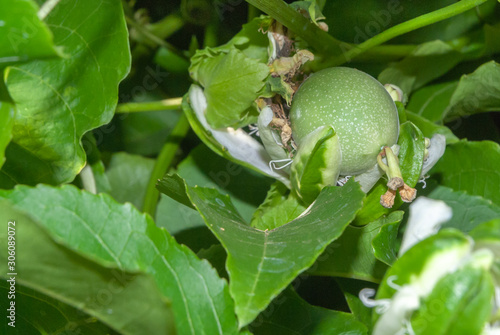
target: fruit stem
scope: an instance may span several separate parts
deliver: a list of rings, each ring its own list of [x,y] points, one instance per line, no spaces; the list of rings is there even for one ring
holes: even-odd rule
[[[400,187],[402,187],[404,183],[400,169],[398,159],[391,149],[390,147],[384,147],[380,154],[377,157],[377,161],[379,165],[386,173],[389,179],[387,185],[391,190],[396,190]],[[387,160],[387,165],[381,160],[384,155]]]
[[[405,183],[404,182],[400,168],[398,159],[390,147],[384,147],[377,157],[377,162],[381,169],[385,171],[389,179],[387,184],[388,188],[387,192],[383,195],[381,197],[380,201],[381,205],[387,208],[392,208],[396,194],[398,190],[401,198],[404,202],[410,202],[414,200],[416,196],[416,190]],[[382,161],[383,156],[386,156],[387,164]]]

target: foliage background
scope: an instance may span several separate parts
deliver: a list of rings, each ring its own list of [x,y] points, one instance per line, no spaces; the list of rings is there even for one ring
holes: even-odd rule
[[[407,204],[388,212],[370,205],[379,201],[379,187],[366,197],[353,183],[325,189],[308,216],[274,230],[258,230],[248,224],[264,217],[264,224],[274,227],[291,221],[305,209],[270,179],[215,154],[194,134],[182,113],[180,101],[193,81],[188,74],[189,60],[199,48],[221,46],[239,32],[243,24],[262,14],[259,8],[279,20],[292,20],[281,2],[232,0],[138,1],[63,0],[44,18],[37,17],[38,8],[51,1],[0,0],[0,69],[3,73],[0,89],[0,219],[1,276],[7,278],[7,222],[16,220],[16,330],[5,325],[5,333],[24,334],[139,334],[143,333],[216,334],[250,333],[259,334],[366,334],[371,326],[371,311],[362,305],[357,295],[362,287],[376,287],[396,258],[402,232],[409,216]],[[344,64],[364,70],[383,82],[397,83],[409,94],[406,115],[428,137],[438,132],[447,136],[447,151],[433,171],[425,189],[418,183],[418,194],[445,201],[453,210],[453,218],[444,225],[467,233],[479,224],[500,217],[499,133],[500,85],[500,11],[498,1],[490,1],[457,16],[398,36]],[[405,21],[455,3],[451,0],[429,1],[319,1],[330,33],[320,33],[309,22],[301,41],[320,57],[308,70],[337,65],[343,55],[330,54],[336,39],[348,43],[362,43]],[[0,285],[0,310],[7,311],[9,286],[4,279]],[[157,185],[167,171],[181,176],[164,179]]]

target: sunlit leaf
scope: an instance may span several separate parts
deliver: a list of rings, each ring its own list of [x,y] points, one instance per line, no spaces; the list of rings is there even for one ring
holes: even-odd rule
[[[228,255],[226,266],[230,279],[230,291],[235,303],[235,309],[241,326],[248,324],[299,274],[308,268],[324,250],[326,246],[339,237],[360,208],[364,194],[357,183],[352,181],[341,187],[325,187],[312,207],[293,221],[272,230],[262,231],[249,226],[243,220],[232,204],[229,198],[212,189],[186,187],[186,193],[203,217],[207,225],[221,242]]]
[[[498,167],[500,166],[500,146],[496,143],[488,141],[476,142],[461,141],[447,146],[445,154],[431,171],[440,181],[442,185],[450,187],[457,191],[465,191],[472,195],[478,195],[490,200],[500,206],[500,171]]]
[[[467,74],[462,76],[450,100],[450,103],[445,113],[447,119],[461,117],[482,112],[497,111],[500,109],[500,64],[494,61],[490,61],[477,68],[473,73]]]
[[[376,254],[381,258],[388,262],[393,259],[396,251],[392,234],[388,234],[384,225],[397,223],[401,220],[403,212],[397,211],[386,217],[382,217],[362,227],[348,226],[340,238],[328,246],[327,248],[309,272],[314,275],[329,276],[352,278],[378,283],[382,278],[388,266],[377,259]],[[374,247],[371,246],[375,237],[382,240],[375,240]]]
[[[269,74],[269,68],[264,64],[254,59],[247,57],[241,52],[236,49],[232,49],[227,53],[222,53],[211,55],[202,59],[197,66],[195,73],[193,68],[190,68],[190,72],[194,79],[202,84],[207,101],[206,118],[210,125],[214,128],[219,128],[233,126],[245,120],[248,116],[248,110],[257,97],[260,90],[264,85],[264,80]],[[201,51],[202,55],[207,51]],[[251,122],[244,122],[247,124]]]
[[[29,184],[44,183],[57,184],[71,181],[85,164],[85,155],[80,142],[82,135],[89,130],[100,126],[110,121],[113,115],[118,96],[117,90],[118,84],[129,71],[130,61],[127,31],[120,1],[116,0],[110,1],[91,0],[74,2],[61,1],[45,20],[54,34],[54,42],[64,48],[66,57],[48,60],[38,60],[19,65],[8,67],[6,74],[6,84],[18,110],[14,119],[13,138],[6,152],[7,160],[2,171],[12,182]]]
[[[15,330],[21,334],[34,334],[41,333],[56,334],[62,330],[68,332],[74,331],[82,335],[105,335],[110,334],[115,335],[119,333],[111,328],[95,317],[85,313],[79,309],[40,292],[17,283],[16,286],[16,304],[23,307],[16,309],[16,325]],[[0,292],[6,296],[8,295],[9,283],[4,280],[0,281]],[[3,298],[0,302],[0,308],[7,309],[9,301]],[[128,274],[129,278],[134,278],[134,275]],[[122,333],[126,332],[122,328]]]
[[[455,228],[467,233],[480,224],[500,217],[500,206],[493,204],[491,200],[488,200],[479,196],[474,196],[462,191],[454,191],[447,187],[436,185],[430,185],[428,190],[422,190],[425,195],[426,196],[432,199],[444,201],[452,210],[454,216],[447,222],[443,223],[442,228]]]
[[[49,296],[95,317],[116,330],[125,334],[158,333],[170,333],[175,332],[172,311],[166,298],[161,295],[151,276],[143,273],[132,273],[121,268],[119,264],[99,264],[66,247],[58,237],[52,238],[52,234],[34,219],[3,199],[0,202],[1,233],[0,246],[7,251],[8,234],[7,224],[15,220],[16,262],[15,272],[19,273],[16,282]],[[7,252],[0,255],[2,276],[13,271],[7,269]],[[40,331],[44,329],[43,313],[30,321]],[[20,318],[27,311],[18,303],[18,308],[21,313]],[[59,218],[65,216],[61,211]],[[64,221],[65,226],[70,222]]]
[[[53,36],[49,28],[37,15],[39,9],[35,1],[29,0],[0,0],[0,39],[0,66],[29,61],[30,60],[60,56],[60,53],[54,45]]]
[[[406,107],[408,111],[412,112],[424,118],[433,122],[440,121],[444,118],[446,108],[448,107],[450,100],[458,84],[457,80],[450,82],[440,83],[426,86],[418,90],[412,94]]]
[[[7,102],[0,101],[0,169],[5,161],[5,150],[12,137],[12,130],[14,118],[14,114],[15,110],[13,105]]]
[[[413,91],[421,87],[427,83],[441,76],[447,72],[460,62],[461,58],[461,54],[448,44],[439,40],[435,40],[418,46],[407,56],[402,60],[396,63],[390,65],[379,74],[378,79],[382,84],[394,84],[401,88],[404,93],[409,95]]]
[[[225,281],[219,278],[214,269],[205,261],[200,261],[191,250],[178,244],[164,229],[157,228],[149,216],[142,214],[129,204],[121,205],[106,195],[93,195],[70,186],[59,188],[44,186],[33,188],[23,186],[10,191],[0,191],[0,197],[7,199],[18,208],[30,211],[34,216],[48,231],[55,240],[103,265],[112,266],[124,271],[144,272],[151,275],[163,296],[171,301],[178,334],[196,334],[202,332],[216,334],[231,334],[236,331],[237,325],[231,298]],[[67,279],[67,285],[72,285],[74,281]],[[40,246],[33,250],[45,249]],[[141,301],[140,295],[134,299]],[[77,275],[74,280],[80,281]],[[58,258],[50,258],[54,262]]]

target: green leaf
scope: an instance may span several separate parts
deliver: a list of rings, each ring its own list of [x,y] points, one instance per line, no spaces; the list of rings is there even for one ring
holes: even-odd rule
[[[420,129],[410,122],[406,122],[400,126],[400,133],[398,143],[400,149],[398,157],[400,162],[401,172],[404,180],[410,187],[414,187],[420,178],[420,176],[422,169],[424,157],[424,152],[425,148],[424,137]]]
[[[134,154],[146,156],[153,156],[159,153],[168,136],[179,119],[180,114],[179,111],[169,110],[157,111],[135,113],[130,113],[118,115],[115,119],[119,120],[121,139],[125,151]],[[110,136],[117,137],[112,132]]]
[[[406,107],[406,109],[432,122],[441,121],[444,117],[445,111],[449,104],[452,96],[458,84],[458,81],[448,82],[425,86],[412,94]]]
[[[121,203],[130,202],[140,210],[142,209],[144,197],[149,178],[154,166],[154,160],[140,156],[123,152],[113,154],[107,170],[106,175],[110,184],[110,190],[108,193],[117,201]]]
[[[17,334],[60,334],[66,332],[77,332],[82,335],[97,335],[120,334],[103,323],[96,318],[85,313],[80,309],[73,307],[47,295],[41,293],[34,289],[30,289],[16,282],[16,325],[15,329]],[[7,298],[9,287],[9,283],[4,280],[0,281],[0,293]],[[4,310],[8,309],[9,299],[2,299],[0,302],[0,308]],[[167,320],[172,322],[173,326],[173,320]]]
[[[395,262],[397,258],[398,242],[397,238],[398,234],[398,229],[404,214],[404,211],[396,211],[380,219],[382,225],[377,235],[373,238],[371,243],[375,257],[379,260],[390,266]]]
[[[356,182],[352,181],[341,187],[326,187],[309,210],[293,221],[270,231],[261,231],[247,225],[237,212],[229,198],[212,189],[186,187],[186,191],[191,200],[203,217],[207,225],[221,242],[228,255],[226,266],[230,279],[230,291],[235,303],[235,309],[239,319],[240,327],[248,324],[299,274],[308,268],[323,251],[327,245],[340,236],[361,206],[364,195]]]
[[[195,208],[191,201],[185,192],[185,184],[184,179],[177,174],[173,175],[169,175],[165,178],[160,181],[157,186],[158,190],[172,199],[181,204],[190,208],[195,209]]]
[[[388,284],[387,278],[395,278],[393,283],[400,286],[407,285],[421,285],[421,294],[430,293],[430,291],[437,281],[448,273],[455,269],[458,264],[470,251],[470,242],[463,233],[456,230],[444,230],[418,243],[403,254],[385,274],[384,278],[377,292],[377,299],[391,298],[397,291],[395,285]]]
[[[497,205],[500,205],[500,172],[498,168],[500,165],[500,146],[496,143],[488,141],[474,142],[462,141],[447,146],[446,150],[442,158],[430,172],[436,175],[442,185],[450,187],[457,191],[465,191],[472,195],[478,195],[490,200]]]
[[[207,101],[206,117],[210,125],[215,128],[219,128],[238,125],[244,125],[250,123],[245,121],[248,115],[248,111],[264,85],[264,80],[269,74],[269,68],[264,64],[254,59],[247,57],[240,51],[233,48],[227,53],[220,53],[214,56],[203,59],[197,67],[197,72],[193,74],[193,69],[190,67],[190,72],[193,78],[202,84]]]
[[[0,220],[2,228],[0,234],[0,247],[7,251],[8,231],[8,223],[15,219],[16,266],[15,271],[19,274],[16,278],[16,283],[26,286],[85,312],[95,317],[116,330],[125,334],[158,333],[175,332],[172,313],[166,299],[161,294],[150,275],[125,271],[118,266],[104,266],[88,259],[55,241],[46,230],[31,217],[2,199],[0,203]],[[2,276],[13,271],[7,270],[7,253],[2,253],[0,257],[1,263],[0,267]],[[39,315],[37,319],[29,321],[35,324],[43,324],[44,315]],[[65,214],[60,213],[61,223],[68,228],[68,222],[61,217]],[[16,303],[17,308],[23,313],[25,307]]]
[[[452,119],[482,112],[497,111],[500,109],[500,87],[498,83],[500,82],[500,65],[494,61],[490,61],[477,68],[473,73],[462,76],[450,100],[450,104],[446,110],[445,115],[447,119]]]
[[[52,33],[47,26],[37,15],[39,9],[36,3],[30,0],[0,0],[0,31],[0,64],[5,65],[37,59],[58,56],[59,54],[54,45]]]
[[[497,264],[500,259],[500,217],[479,225],[471,231],[469,235],[474,239],[475,243],[475,249],[478,250],[482,248],[487,248],[492,251],[495,255]],[[494,271],[494,272],[497,282],[500,278],[500,274],[498,271]]]
[[[500,206],[493,204],[491,201],[478,196],[474,196],[462,191],[454,191],[447,187],[436,185],[430,185],[429,190],[422,190],[424,195],[432,199],[444,201],[453,210],[453,217],[447,222],[442,224],[440,228],[455,228],[465,233],[467,233],[479,225],[487,221],[500,217]]]
[[[322,334],[349,335],[358,335],[367,334],[367,328],[361,323],[351,314],[314,306],[309,304],[305,301],[295,292],[291,288],[287,288],[284,292],[271,302],[271,304],[250,326],[251,331],[256,335],[264,334],[283,335],[299,335]]]
[[[448,44],[439,40],[435,40],[418,46],[407,56],[402,60],[389,66],[379,74],[378,79],[382,84],[393,84],[401,88],[404,93],[409,95],[412,92],[446,73],[461,61],[461,54]]]
[[[473,73],[464,75],[461,77],[460,81],[449,82],[428,86],[416,92],[410,99],[407,109],[434,122],[442,120],[446,118],[448,120],[482,112],[495,111],[500,108],[500,88],[497,86],[500,79],[500,65],[494,61],[490,61],[477,68]]]
[[[221,278],[229,279],[225,266],[227,255],[221,244],[215,244],[206,249],[202,249],[196,254],[199,258],[208,260],[212,266],[216,269],[218,273]]]
[[[406,110],[406,115],[409,121],[411,121],[414,125],[420,129],[425,137],[430,138],[435,134],[440,134],[446,136],[446,143],[449,144],[454,143],[459,141],[459,140],[448,127],[434,123],[419,115]]]
[[[220,53],[226,53],[235,48],[239,50],[245,55],[250,58],[256,59],[262,63],[268,63],[268,51],[269,41],[266,33],[264,33],[272,23],[272,17],[262,15],[253,19],[249,22],[242,25],[242,29],[225,44],[216,47],[208,48],[201,50],[197,50],[196,54],[191,59],[191,63],[189,71],[195,80],[197,80],[197,74],[199,67],[206,57],[211,57]]]
[[[116,105],[118,84],[129,71],[130,59],[128,36],[121,3],[117,0],[103,2],[99,0],[90,0],[82,2],[60,2],[46,19],[54,34],[55,43],[64,47],[67,57],[61,59],[34,61],[21,65],[9,67],[6,76],[6,82],[9,92],[16,104],[18,112],[14,122],[13,139],[6,152],[7,159],[2,171],[13,181],[18,183],[35,184],[40,182],[57,184],[71,181],[85,164],[85,155],[80,141],[83,134],[110,121]]]
[[[419,309],[412,317],[411,323],[415,334],[427,334],[446,335],[450,334],[459,335],[480,334],[489,318],[492,307],[492,299],[494,295],[494,283],[487,269],[481,267],[476,255],[476,262],[467,264],[453,273],[446,276],[437,283],[432,292],[422,303]]]
[[[307,17],[308,16],[314,24],[318,25],[317,19],[318,20],[325,19],[324,15],[321,13],[321,9],[320,7],[316,2],[316,0],[308,0],[306,1],[295,1],[290,4],[290,6],[298,11],[302,14]]]
[[[268,51],[269,41],[267,36],[268,35],[262,32],[270,25],[272,19],[267,16],[260,16],[247,23],[242,25],[242,30],[235,35],[225,46],[233,45],[244,53],[248,57],[256,59],[263,63],[267,63],[268,59]]]
[[[10,141],[12,137],[12,130],[14,121],[14,117],[15,109],[13,105],[7,102],[0,101],[0,169],[5,161],[5,150]]]
[[[328,246],[326,250],[309,272],[313,275],[342,277],[358,279],[375,283],[379,283],[387,269],[387,265],[378,260],[375,256],[374,250],[372,246],[372,241],[378,236],[385,233],[381,231],[384,225],[399,222],[402,216],[402,212],[397,211],[386,217],[382,217],[362,227],[348,226],[342,236],[336,241]],[[390,259],[392,253],[394,253],[392,242],[385,244],[376,241],[377,252],[381,258]],[[386,240],[391,239],[388,235]]]
[[[167,193],[170,188],[176,185],[165,185],[165,183],[175,183],[184,192],[184,182],[182,178],[186,179],[192,186],[197,185],[203,187],[215,188],[221,192],[229,195],[238,211],[246,221],[250,221],[254,212],[264,199],[271,181],[263,176],[225,159],[217,155],[204,145],[200,145],[191,151],[187,158],[179,164],[176,172],[183,178],[177,177],[164,179],[158,183],[159,190],[172,198],[172,192]],[[188,198],[174,199],[163,196],[158,206],[156,223],[160,226],[164,227],[172,234],[176,234],[184,230],[205,225],[202,218],[198,213],[179,206],[177,201],[189,207],[193,206]]]
[[[6,198],[18,208],[29,210],[50,233],[54,239],[63,243],[68,247],[102,264],[117,267],[125,271],[142,271],[151,275],[163,296],[170,299],[179,334],[196,334],[202,332],[213,334],[232,334],[236,332],[237,324],[234,314],[234,307],[228,291],[226,282],[218,277],[214,269],[205,261],[200,261],[190,249],[177,243],[164,229],[157,228],[149,216],[140,213],[129,204],[120,205],[107,195],[93,195],[70,186],[55,188],[41,185],[36,188],[22,186],[10,191],[0,191],[0,197]],[[68,286],[73,282],[68,279]],[[140,295],[135,299],[141,301]]]
[[[371,324],[372,318],[372,309],[366,306],[362,302],[359,297],[359,292],[364,288],[370,288],[374,289],[378,286],[376,284],[369,282],[356,280],[352,279],[342,278],[335,278],[335,280],[340,287],[343,293],[350,310],[357,320],[364,324],[370,330],[372,326]]]
[[[301,203],[294,193],[291,193],[281,182],[275,182],[269,190],[266,198],[253,214],[251,225],[257,229],[262,230],[271,230],[281,226],[293,220],[305,211],[306,207]]]
[[[306,205],[310,204],[314,201],[325,186],[332,186],[336,185],[341,166],[341,149],[338,136],[330,125],[325,127],[321,127],[311,133],[304,138],[293,160],[291,168],[291,180],[293,188]]]
[[[252,222],[252,226],[260,230],[271,230],[279,227],[297,218],[300,214],[304,212],[306,208],[292,192],[285,200],[275,207],[273,207],[266,211],[260,219],[254,222]]]
[[[500,28],[496,22],[490,22],[490,24],[485,24],[483,27],[486,50],[485,53],[492,55],[500,51]],[[491,14],[491,18],[493,18],[493,21],[498,21],[497,17],[498,17],[498,5],[494,4],[497,6],[495,10]],[[490,1],[483,4],[485,5],[489,4],[491,6],[494,1]],[[482,6],[478,7],[479,8]]]

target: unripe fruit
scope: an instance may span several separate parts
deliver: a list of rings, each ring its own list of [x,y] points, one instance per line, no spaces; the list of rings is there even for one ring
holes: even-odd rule
[[[342,152],[342,159],[340,171],[340,175],[356,175],[367,171],[376,164],[376,158],[382,147],[396,144],[399,133],[399,123],[397,109],[393,100],[382,84],[369,75],[356,69],[341,67],[335,67],[322,70],[310,76],[300,87],[293,99],[290,114],[290,119],[294,141],[300,146],[301,141],[310,133],[322,126],[331,125],[338,135]]]

